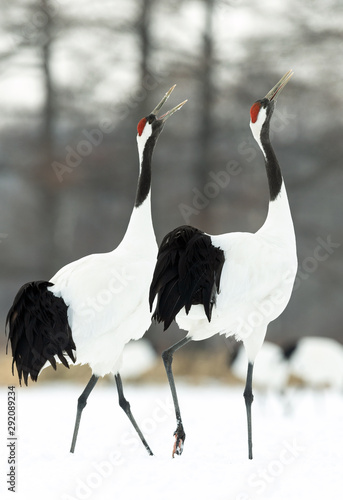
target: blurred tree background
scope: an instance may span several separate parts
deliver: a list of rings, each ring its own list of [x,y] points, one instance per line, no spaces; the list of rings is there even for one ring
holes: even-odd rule
[[[47,280],[62,266],[87,254],[110,251],[119,243],[125,231],[133,205],[138,171],[136,144],[136,125],[141,117],[147,115],[174,82],[177,87],[168,103],[169,108],[187,98],[188,104],[167,123],[154,154],[152,206],[158,244],[166,232],[179,225],[189,223],[211,234],[235,231],[256,231],[264,221],[268,204],[268,191],[263,158],[249,130],[249,108],[255,100],[263,97],[288,69],[293,68],[295,75],[280,98],[273,120],[273,143],[283,169],[298,240],[299,270],[292,299],[284,314],[269,327],[267,338],[283,344],[305,335],[325,335],[342,341],[342,251],[343,121],[342,106],[343,4],[337,0],[313,0],[278,2],[267,0],[98,0],[4,0],[1,5],[0,34],[0,237],[1,281],[0,293],[1,341],[5,346],[4,325],[6,314],[19,287],[26,281],[40,279]],[[147,334],[159,352],[184,335],[174,326],[163,334],[160,326],[153,325]],[[223,338],[216,337],[188,348],[223,349]]]

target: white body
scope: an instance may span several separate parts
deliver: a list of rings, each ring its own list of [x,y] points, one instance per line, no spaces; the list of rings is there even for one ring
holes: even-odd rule
[[[143,375],[153,368],[159,361],[159,357],[149,341],[144,338],[137,341],[133,341],[126,344],[123,354],[123,361],[120,373],[122,379],[128,378],[127,379],[139,377]]]

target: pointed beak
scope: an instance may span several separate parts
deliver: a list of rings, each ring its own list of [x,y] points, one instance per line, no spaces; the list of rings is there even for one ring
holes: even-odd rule
[[[152,114],[156,115],[163,105],[167,100],[173,91],[176,86],[177,85],[173,85],[164,96],[162,99],[154,109],[151,113]],[[183,106],[187,101],[188,100],[186,100],[176,106],[157,119],[162,120],[162,122],[166,121],[169,117]]]
[[[161,120],[164,122],[174,113],[180,109],[187,101],[187,98],[186,100],[182,102],[164,114],[160,117],[159,116],[159,120]]]
[[[286,73],[274,87],[269,91],[265,97],[266,98],[270,101],[273,101],[275,98],[281,91],[282,90],[293,75],[293,70],[291,70]]]

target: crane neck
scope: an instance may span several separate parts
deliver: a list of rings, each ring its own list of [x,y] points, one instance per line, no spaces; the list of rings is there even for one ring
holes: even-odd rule
[[[156,141],[156,137],[150,136],[144,144],[138,141],[139,167],[139,174],[135,201],[134,206],[123,242],[134,241],[138,248],[149,247],[149,242],[153,242],[153,246],[157,245],[152,222],[151,209],[151,168],[152,156]]]
[[[139,164],[139,175],[136,194],[135,203],[135,208],[137,208],[144,203],[147,198],[150,194],[151,188],[151,169],[152,157],[153,153],[156,143],[156,137],[151,135],[143,145],[139,140],[138,142]]]
[[[269,120],[262,126],[259,144],[264,156],[269,189],[269,201],[268,214],[265,222],[260,230],[261,234],[267,234],[278,243],[285,245],[291,244],[295,244],[295,239],[293,223],[290,209],[286,190],[280,166],[270,141],[269,134]]]
[[[269,140],[266,142],[262,142],[262,145],[265,158],[265,164],[268,182],[269,189],[270,203],[276,200],[281,191],[283,179],[280,166],[276,157],[275,153]]]
[[[282,180],[281,188],[275,200],[269,202],[268,213],[265,222],[258,232],[270,242],[277,244],[275,245],[290,246],[295,246],[295,236],[293,222],[288,200],[286,188],[284,183]]]
[[[271,202],[275,200],[280,193],[283,180],[282,176],[281,169],[271,143],[269,134],[270,128],[270,121],[272,114],[271,112],[267,117],[265,121],[262,126],[259,137],[255,137],[263,153],[265,160],[266,171],[268,180],[270,199]]]

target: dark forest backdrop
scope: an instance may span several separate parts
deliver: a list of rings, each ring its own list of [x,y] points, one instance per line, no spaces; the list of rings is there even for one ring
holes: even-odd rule
[[[5,0],[1,2],[0,41],[0,256],[1,263],[0,318],[3,333],[6,313],[19,286],[28,280],[48,279],[62,266],[87,254],[112,250],[120,241],[129,219],[135,194],[138,166],[135,137],[137,122],[150,111],[172,84],[178,84],[168,103],[170,107],[187,98],[190,102],[167,123],[156,149],[153,168],[153,217],[158,243],[166,232],[181,224],[190,223],[210,233],[258,230],[266,215],[268,192],[262,156],[249,131],[249,110],[252,103],[266,93],[288,69],[293,68],[295,75],[279,99],[273,122],[273,142],[284,173],[297,234],[299,271],[292,299],[285,313],[270,326],[267,338],[283,343],[304,335],[326,335],[342,341],[342,274],[343,98],[342,71],[343,49],[343,4],[339,1],[304,0],[287,2],[223,0],[103,0],[96,2],[88,0]],[[159,351],[183,335],[175,326],[165,334],[159,326],[153,326],[148,334]],[[192,348],[222,348],[223,338],[214,338]]]

